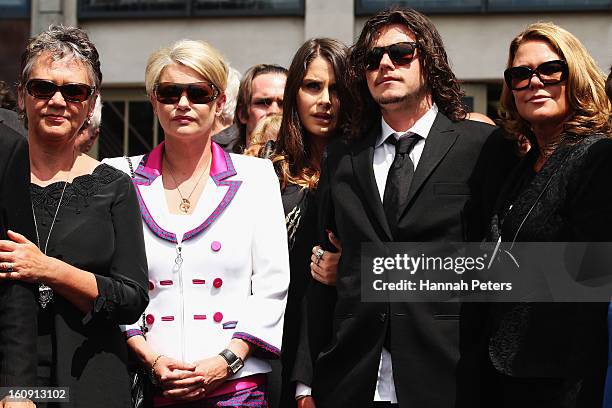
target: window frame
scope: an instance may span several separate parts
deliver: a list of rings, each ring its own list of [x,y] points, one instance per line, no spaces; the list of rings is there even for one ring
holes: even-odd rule
[[[3,10],[0,14],[0,20],[15,19],[30,19],[31,13],[31,0],[23,0],[21,5],[12,6],[3,4],[0,0],[0,5]]]
[[[564,5],[548,5],[544,4],[512,6],[492,5],[490,0],[480,0],[480,4],[472,6],[441,6],[413,7],[419,11],[428,14],[471,14],[478,13],[482,14],[511,13],[533,13],[545,11],[548,12],[573,12],[612,11],[612,0],[606,0],[608,4],[586,4]],[[368,5],[368,0],[354,0],[354,12],[356,17],[368,17],[394,4],[398,4],[400,1],[388,1],[386,4],[378,6]],[[406,0],[400,5],[404,7],[411,7],[410,0]]]
[[[263,9],[259,8],[253,9],[244,8],[228,9],[217,9],[209,10],[198,8],[197,0],[182,0],[183,5],[180,10],[119,10],[115,11],[111,10],[91,10],[84,0],[78,0],[78,7],[77,11],[79,20],[118,19],[126,19],[141,18],[148,19],[171,18],[191,18],[214,17],[245,17],[254,16],[258,17],[267,16],[275,17],[294,16],[299,16],[303,17],[305,14],[305,0],[294,0],[297,6],[285,10],[269,9]],[[264,0],[252,0],[255,1],[266,1]]]

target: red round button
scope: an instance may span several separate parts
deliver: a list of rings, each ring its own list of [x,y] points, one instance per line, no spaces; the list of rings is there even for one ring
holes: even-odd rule
[[[216,288],[220,288],[222,286],[223,282],[221,278],[215,278],[213,281],[213,286]]]
[[[152,325],[154,323],[155,319],[153,315],[152,314],[148,314],[147,316],[146,314],[146,322],[148,325]]]
[[[218,323],[219,322],[221,322],[223,318],[223,314],[220,312],[216,312],[213,316],[214,321]]]
[[[155,287],[154,282],[152,281],[148,281],[148,287],[149,291],[152,291]]]
[[[221,248],[221,243],[217,241],[213,241],[211,244],[211,249],[216,252],[218,252]]]

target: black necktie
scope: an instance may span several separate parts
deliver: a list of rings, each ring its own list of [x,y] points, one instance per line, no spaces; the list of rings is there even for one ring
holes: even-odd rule
[[[414,165],[409,155],[414,146],[421,138],[419,135],[413,133],[402,136],[398,141],[394,134],[387,138],[386,142],[395,145],[395,156],[387,177],[384,193],[383,204],[387,220],[392,232],[395,233],[401,210],[405,207],[411,182],[414,175]]]

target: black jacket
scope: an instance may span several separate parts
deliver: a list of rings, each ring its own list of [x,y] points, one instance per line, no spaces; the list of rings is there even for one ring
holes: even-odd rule
[[[1,123],[7,126],[24,137],[27,137],[27,131],[20,120],[17,113],[8,109],[0,108],[0,123]]]
[[[34,285],[11,281],[0,282],[0,386],[34,386],[36,382],[36,365],[37,361],[36,346],[37,308]],[[30,172],[27,142],[25,138],[3,124],[0,124],[0,239],[7,239],[6,233],[8,229],[21,233],[31,240],[35,241],[34,228],[29,190],[30,180]]]
[[[410,188],[408,201],[401,215],[395,237],[391,235],[377,188],[372,165],[375,140],[381,129],[373,129],[360,140],[348,145],[339,143],[329,147],[327,156],[324,160],[319,188],[320,221],[319,230],[332,229],[342,242],[343,251],[338,270],[336,287],[329,287],[312,280],[306,295],[305,331],[296,364],[295,379],[312,385],[316,407],[364,407],[372,404],[381,352],[386,335],[389,329],[394,381],[400,407],[446,408],[455,406],[456,396],[464,381],[470,381],[470,373],[461,373],[460,354],[460,306],[456,304],[424,303],[361,303],[361,272],[360,257],[361,243],[459,241],[480,239],[484,233],[486,204],[482,199],[484,187],[496,188],[497,184],[487,182],[488,176],[499,172],[502,162],[496,155],[504,144],[500,137],[490,137],[495,127],[471,121],[453,122],[439,113],[428,136]],[[311,363],[314,370],[311,378]]]
[[[223,148],[223,150],[229,153],[233,153],[242,154],[245,148],[245,137],[241,134],[239,126],[235,123],[212,136],[212,139]]]

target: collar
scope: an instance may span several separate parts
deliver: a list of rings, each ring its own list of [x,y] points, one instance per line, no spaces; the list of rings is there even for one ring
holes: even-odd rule
[[[375,148],[377,148],[383,144],[387,139],[387,138],[396,133],[399,134],[400,137],[408,133],[412,133],[417,134],[424,139],[426,139],[432,127],[438,112],[438,107],[434,102],[432,106],[421,118],[420,117],[410,129],[403,131],[398,131],[394,129],[381,117],[381,133],[376,142]]]
[[[210,176],[218,187],[228,187],[223,198],[212,213],[208,216],[204,222],[192,230],[186,232],[183,236],[182,241],[190,240],[209,228],[231,203],[243,181],[237,180],[225,180],[237,174],[232,161],[230,154],[225,152],[217,143],[211,140],[211,149],[212,153],[210,171]],[[150,186],[161,173],[163,153],[165,143],[163,142],[142,158],[135,173],[142,177],[133,179],[143,220],[153,233],[163,239],[177,244],[177,237],[174,232],[163,229],[155,220],[149,210],[142,196],[141,186]]]
[[[211,141],[211,149],[212,155],[211,159],[210,174],[211,178],[216,182],[236,174],[230,155],[224,151],[216,142]],[[163,154],[165,147],[165,140],[157,146],[147,155],[143,158],[135,171],[135,173],[143,177],[149,181],[150,185],[157,177],[161,175]]]

